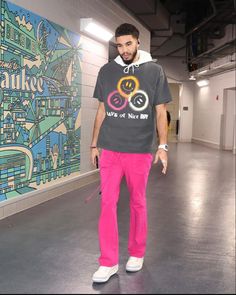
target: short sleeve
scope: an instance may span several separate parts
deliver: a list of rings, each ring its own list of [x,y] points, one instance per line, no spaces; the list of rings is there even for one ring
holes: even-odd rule
[[[93,97],[98,99],[99,101],[103,102],[104,100],[103,89],[101,79],[101,71],[99,71],[99,72],[96,83],[93,95]]]
[[[157,79],[156,91],[155,92],[154,105],[156,105],[170,102],[172,99],[169,87],[166,76],[161,66],[160,69],[159,76]]]

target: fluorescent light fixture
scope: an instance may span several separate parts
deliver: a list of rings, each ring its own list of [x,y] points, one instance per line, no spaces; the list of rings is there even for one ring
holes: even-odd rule
[[[81,18],[80,21],[80,29],[82,32],[86,32],[104,41],[109,41],[113,36],[113,34],[108,30],[106,28],[99,24],[91,18]]]
[[[233,65],[234,62],[236,62],[232,60],[232,61],[225,63],[220,64],[214,67],[213,69],[216,69],[224,67],[229,65]]]
[[[189,78],[189,80],[196,80],[195,76],[193,75],[192,74]]]
[[[200,74],[204,74],[204,73],[208,72],[208,69],[204,69],[206,70],[203,70],[197,73],[200,75]]]
[[[200,80],[196,82],[199,87],[201,87],[209,85],[209,80],[207,79],[203,79],[205,80]]]

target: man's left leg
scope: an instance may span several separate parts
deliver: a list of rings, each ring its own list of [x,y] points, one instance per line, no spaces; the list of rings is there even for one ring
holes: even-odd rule
[[[128,246],[128,250],[130,257],[130,259],[126,267],[127,270],[132,271],[136,271],[141,269],[144,255],[146,250],[147,230],[147,217],[146,194],[146,190],[148,179],[153,157],[150,153],[146,154],[128,154],[126,162],[125,174],[128,187],[130,194],[130,225]]]

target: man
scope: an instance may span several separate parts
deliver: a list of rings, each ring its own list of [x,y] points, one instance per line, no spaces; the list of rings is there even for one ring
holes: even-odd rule
[[[100,254],[99,261],[100,266],[93,276],[93,282],[105,282],[118,271],[119,250],[118,245],[117,204],[119,196],[121,178],[125,175],[130,195],[130,227],[128,245],[129,259],[126,265],[126,270],[132,272],[139,271],[142,267],[146,249],[147,229],[146,194],[147,181],[153,158],[152,149],[153,136],[156,128],[159,134],[159,145],[154,157],[154,164],[160,159],[163,165],[163,174],[167,172],[167,127],[166,104],[171,98],[166,78],[161,66],[153,62],[150,54],[144,51],[139,50],[139,31],[133,25],[125,23],[119,26],[115,33],[116,43],[119,55],[115,60],[108,63],[100,69],[94,93],[94,97],[100,100],[95,120],[91,148],[91,161],[96,166],[96,158],[99,158],[101,185],[101,210],[98,229],[99,233]]]

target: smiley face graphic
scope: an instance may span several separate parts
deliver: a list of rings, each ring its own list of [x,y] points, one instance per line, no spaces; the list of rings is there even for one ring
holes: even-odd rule
[[[137,111],[141,111],[145,110],[148,106],[149,102],[148,96],[145,91],[139,90],[133,95],[133,96],[129,98],[129,105],[133,110]]]
[[[126,107],[127,103],[128,105],[128,100],[121,96],[117,90],[111,92],[108,97],[107,102],[110,108],[111,108],[117,111],[121,110]]]
[[[117,85],[118,93],[119,91],[120,95],[128,99],[131,96],[139,89],[139,82],[137,78],[133,76],[127,76],[120,79]]]

